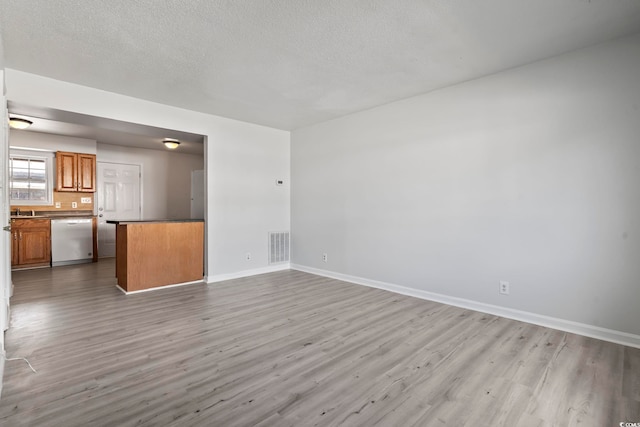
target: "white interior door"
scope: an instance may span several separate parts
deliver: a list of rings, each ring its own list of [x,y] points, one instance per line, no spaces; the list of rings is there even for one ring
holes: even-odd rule
[[[115,257],[115,225],[105,223],[109,220],[141,220],[141,204],[140,197],[141,169],[139,165],[98,162],[97,167],[97,189],[98,231],[98,256],[103,257]]]
[[[10,226],[10,216],[9,212],[10,208],[8,185],[9,177],[9,170],[8,163],[9,159],[8,126],[8,116],[6,99],[3,93],[3,83],[0,81],[0,117],[2,122],[0,125],[0,227]],[[9,325],[9,314],[10,298],[12,293],[11,266],[11,249],[10,232],[0,231],[0,336],[0,345],[2,352],[4,349],[4,330],[8,329]],[[2,72],[0,72],[0,78],[2,78]]]

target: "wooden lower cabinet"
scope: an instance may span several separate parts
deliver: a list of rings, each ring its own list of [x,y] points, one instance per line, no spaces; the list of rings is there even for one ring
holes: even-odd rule
[[[12,268],[20,268],[46,266],[50,266],[51,259],[50,252],[51,244],[50,219],[12,219]]]
[[[18,233],[15,228],[15,223],[16,222],[12,221],[12,225],[11,238],[12,242],[11,257],[11,266],[14,267],[19,264],[19,246]]]

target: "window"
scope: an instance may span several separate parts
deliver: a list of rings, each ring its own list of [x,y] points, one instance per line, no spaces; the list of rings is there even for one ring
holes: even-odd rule
[[[13,205],[52,205],[52,200],[53,182],[52,163],[53,153],[11,150],[10,155],[9,170],[10,192],[10,203]]]

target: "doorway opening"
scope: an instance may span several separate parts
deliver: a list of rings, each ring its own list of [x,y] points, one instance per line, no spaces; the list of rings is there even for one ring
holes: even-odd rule
[[[155,127],[65,111],[21,104],[7,100],[8,110],[11,114],[29,118],[33,123],[29,129],[24,131],[35,135],[47,134],[70,139],[93,141],[93,150],[97,155],[96,180],[97,186],[91,208],[98,221],[98,257],[115,256],[114,226],[106,224],[107,219],[145,219],[144,214],[153,218],[190,218],[191,198],[188,187],[192,179],[191,170],[203,170],[202,181],[206,179],[206,165],[204,145],[205,135]],[[180,140],[179,150],[169,152],[162,142],[166,137]],[[7,154],[0,157],[0,166],[5,170]],[[83,148],[74,146],[65,151],[81,152]],[[9,266],[5,271],[10,284],[11,270]],[[155,200],[154,191],[162,192]],[[197,158],[196,164],[190,159]],[[49,147],[36,147],[41,150]]]

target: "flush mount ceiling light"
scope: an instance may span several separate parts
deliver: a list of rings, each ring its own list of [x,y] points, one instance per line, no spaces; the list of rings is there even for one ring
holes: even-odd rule
[[[176,149],[180,144],[180,142],[176,139],[169,138],[165,138],[163,141],[163,144],[169,149]]]
[[[33,122],[29,120],[21,118],[14,117],[10,117],[9,122],[9,126],[14,129],[20,129],[20,130],[28,128]]]

